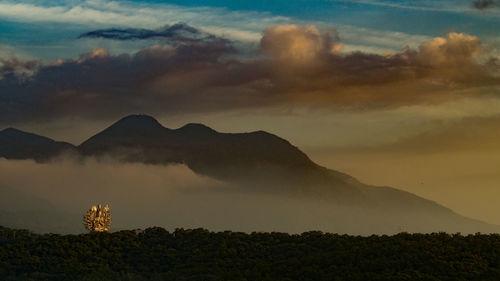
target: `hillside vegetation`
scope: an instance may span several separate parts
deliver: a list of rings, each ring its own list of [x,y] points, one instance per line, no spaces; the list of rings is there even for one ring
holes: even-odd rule
[[[313,231],[297,235],[282,233],[268,233],[210,232],[204,229],[166,231],[155,226],[142,231],[123,231],[112,233],[95,233],[76,235],[35,234],[29,231],[0,228],[0,280],[7,280],[455,280],[500,280],[500,234],[487,235],[479,234],[464,236],[457,234],[451,235],[443,233],[423,234],[402,233],[394,236],[353,236],[332,234]]]

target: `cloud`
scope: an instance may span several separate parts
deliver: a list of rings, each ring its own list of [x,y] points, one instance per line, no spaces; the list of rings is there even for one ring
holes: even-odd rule
[[[371,209],[336,204],[329,201],[296,195],[274,193],[263,191],[261,185],[236,186],[197,175],[184,165],[152,165],[98,161],[92,158],[77,162],[66,159],[43,164],[28,160],[7,160],[0,157],[0,199],[13,198],[0,207],[0,220],[3,225],[30,228],[42,225],[41,230],[49,232],[83,232],[82,215],[90,206],[97,204],[109,204],[113,218],[112,231],[160,226],[172,230],[178,227],[189,228],[201,227],[216,231],[226,230],[252,232],[257,231],[275,231],[297,233],[313,230],[366,235],[377,233],[397,233],[403,225],[409,232],[459,231],[468,233],[478,231],[478,226],[431,211],[399,212],[375,208]],[[53,224],[44,225],[45,221]]]
[[[359,208],[340,207],[333,204],[316,200],[256,191],[247,186],[245,190],[208,178],[197,175],[184,165],[161,165],[127,164],[110,161],[99,161],[89,158],[80,163],[65,159],[49,163],[42,164],[27,160],[7,160],[0,157],[0,185],[43,202],[49,202],[54,206],[68,214],[69,219],[63,222],[70,224],[59,226],[73,232],[76,228],[85,231],[81,225],[81,216],[90,206],[100,203],[110,205],[113,218],[112,230],[143,228],[157,225],[171,229],[178,227],[190,228],[201,227],[221,231],[230,229],[236,231],[276,231],[299,232],[315,229],[353,233],[396,232],[397,227],[389,223],[369,227],[348,221],[353,218],[368,220],[364,216],[374,216]],[[19,198],[16,203],[16,209],[36,209],[32,200]],[[0,195],[6,192],[0,188]],[[348,220],[344,214],[349,214]]]
[[[133,55],[124,54],[112,57],[105,49],[97,49],[81,55],[78,59],[59,61],[39,67],[37,71],[26,79],[25,75],[21,76],[13,74],[17,68],[21,68],[31,64],[14,61],[5,61],[2,72],[4,77],[0,82],[2,93],[0,99],[0,107],[6,113],[4,121],[12,121],[18,118],[23,119],[54,117],[73,115],[88,117],[95,115],[102,117],[107,115],[106,111],[121,115],[133,110],[143,111],[160,108],[164,105],[154,105],[157,101],[163,103],[171,99],[176,101],[165,110],[174,110],[180,103],[191,98],[186,96],[180,96],[172,90],[157,89],[147,88],[158,82],[177,75],[196,75],[209,70],[213,67],[214,72],[225,65],[218,61],[221,55],[233,53],[235,49],[224,42],[198,42],[173,48],[157,45],[146,48]],[[18,110],[30,110],[28,115],[18,115]]]
[[[0,57],[4,60],[15,58],[22,58],[23,60],[27,60],[32,59],[32,55],[31,57],[28,53],[22,51],[15,47],[10,45],[0,44]]]
[[[216,41],[222,41],[228,44],[230,42],[226,39],[220,38],[212,34],[201,31],[198,29],[183,23],[179,23],[172,25],[167,25],[161,28],[154,30],[147,29],[129,28],[124,29],[116,28],[96,30],[90,31],[82,34],[77,38],[100,38],[116,40],[135,40],[158,39],[162,39],[174,43],[187,43],[203,41],[207,42]]]
[[[475,9],[480,9],[492,8],[500,3],[496,0],[472,0],[468,7],[467,2],[469,1],[444,0],[438,1],[413,1],[403,0],[397,1],[375,0],[343,0],[342,2],[354,3],[358,4],[384,7],[389,8],[410,10],[423,11],[428,11],[452,13],[466,13],[471,12],[471,7]]]
[[[321,32],[314,26],[300,27],[296,25],[278,25],[276,26],[268,27],[265,31],[260,43],[261,51],[272,55],[280,60],[305,61],[309,61],[324,53],[328,54],[330,53],[334,54],[339,53],[342,48],[343,44],[339,42],[340,40],[336,30],[332,29]]]
[[[500,2],[499,1],[491,0],[476,0],[472,2],[473,7],[480,10],[496,7],[500,6]]]
[[[265,12],[247,11],[237,11],[214,7],[190,7],[153,3],[123,2],[100,0],[90,0],[53,3],[49,4],[42,1],[19,3],[8,2],[0,3],[0,16],[15,26],[27,24],[28,30],[22,28],[25,32],[35,32],[44,38],[48,36],[53,38],[49,41],[25,42],[18,36],[8,35],[3,41],[17,46],[15,54],[19,55],[22,51],[47,61],[63,58],[72,58],[93,48],[108,47],[113,55],[122,52],[134,52],[141,48],[145,47],[146,41],[133,41],[75,40],[68,40],[67,35],[69,31],[72,37],[85,31],[96,30],[106,30],[111,28],[123,30],[130,29],[144,29],[156,31],[160,24],[172,25],[178,22],[184,22],[201,31],[212,34],[221,38],[226,38],[249,48],[258,44],[264,29],[270,25],[287,24],[292,22],[291,18]],[[343,25],[335,24],[342,33],[342,40],[345,45],[344,51],[359,50],[380,53],[388,51],[398,51],[407,44],[413,48],[428,37],[423,35],[381,30]],[[294,18],[293,23],[310,25],[311,21]],[[313,21],[317,25],[328,26],[333,23],[326,21]],[[469,6],[465,5],[467,9],[471,10]]]
[[[444,7],[441,5],[436,5],[435,3],[427,1],[416,2],[414,1],[396,1],[374,0],[340,0],[343,2],[353,3],[357,4],[379,6],[389,8],[404,9],[426,11],[458,11],[449,7]]]
[[[468,35],[461,33],[449,33],[446,39],[439,37],[423,43],[419,46],[419,51],[416,58],[424,65],[431,65],[438,66],[454,64],[463,64],[480,54],[484,50],[478,37]]]
[[[33,60],[27,60],[25,61],[14,58],[6,59],[0,58],[0,79],[10,79],[14,78],[16,80],[22,81],[26,80],[29,76],[33,75],[40,65],[39,61]]]
[[[143,49],[134,54],[111,55],[105,49],[96,49],[77,58],[45,64],[15,60],[5,61],[0,82],[0,118],[4,123],[67,117],[80,117],[94,119],[114,119],[133,112],[168,115],[235,110],[276,106],[348,107],[379,108],[425,103],[436,103],[464,96],[496,95],[500,81],[500,64],[477,37],[460,33],[452,33],[423,42],[415,49],[406,48],[399,52],[379,54],[357,52],[349,53],[338,52],[342,47],[339,34],[333,29],[318,29],[314,26],[274,25],[265,30],[256,53],[239,53],[227,40],[190,39],[174,46],[154,45]]]
[[[342,42],[346,43],[346,48],[350,45],[358,45],[362,47],[356,50],[364,51],[362,48],[378,48],[386,51],[378,51],[374,53],[382,54],[388,51],[396,52],[399,51],[406,46],[413,48],[417,48],[421,43],[433,39],[430,36],[414,34],[410,34],[402,32],[390,31],[384,31],[371,28],[366,28],[340,25],[338,28],[339,32],[342,36]]]
[[[247,12],[231,11],[224,8],[208,7],[187,7],[168,4],[108,1],[104,0],[87,0],[82,1],[73,1],[55,4],[48,6],[41,3],[20,3],[6,2],[0,3],[0,17],[12,21],[41,24],[48,23],[73,24],[96,28],[122,27],[126,28],[131,27],[149,29],[157,27],[159,23],[173,24],[177,22],[188,22],[192,25],[202,29],[207,32],[232,39],[246,41],[258,40],[260,30],[267,25],[288,22],[289,18],[281,16],[277,16],[264,12]]]

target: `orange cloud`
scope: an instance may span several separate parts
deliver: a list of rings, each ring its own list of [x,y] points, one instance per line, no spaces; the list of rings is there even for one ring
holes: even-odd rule
[[[419,50],[417,54],[417,58],[419,62],[425,65],[430,65],[439,67],[464,64],[473,62],[475,58],[484,51],[484,49],[478,37],[453,32],[448,34],[446,38],[438,37],[426,42],[424,42],[419,46]]]
[[[342,47],[342,43],[339,42],[338,33],[334,30],[330,30],[321,32],[313,25],[302,27],[295,25],[276,25],[266,29],[260,43],[260,47],[263,52],[270,54],[279,59],[284,61],[301,62],[308,62],[316,58],[323,53],[338,53]]]

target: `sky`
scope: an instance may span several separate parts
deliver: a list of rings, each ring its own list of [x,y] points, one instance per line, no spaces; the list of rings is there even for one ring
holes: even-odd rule
[[[0,128],[14,127],[78,144],[125,115],[140,113],[154,115],[165,127],[176,128],[190,122],[203,123],[221,132],[241,132],[264,130],[285,138],[308,154],[312,160],[329,168],[348,173],[366,183],[393,186],[436,201],[466,216],[500,224],[500,172],[500,69],[500,0],[391,1],[383,0],[336,1],[332,0],[246,1],[187,0],[179,1],[107,1],[103,0],[75,1],[0,1]]]

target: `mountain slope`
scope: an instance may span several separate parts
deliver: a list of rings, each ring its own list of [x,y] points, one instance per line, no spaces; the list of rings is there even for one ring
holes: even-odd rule
[[[34,134],[26,132],[13,128],[8,128],[0,131],[0,156],[9,159],[33,159],[37,161],[43,161],[55,156],[66,151],[76,150],[74,146],[68,143],[55,141],[51,139]]]
[[[0,135],[0,157],[19,159],[32,158],[38,160],[45,160],[55,156],[67,149],[73,149],[83,156],[102,157],[111,157],[124,162],[134,162],[150,164],[185,164],[196,173],[223,181],[231,186],[230,192],[258,192],[293,198],[311,198],[322,204],[333,204],[340,207],[332,214],[328,214],[333,222],[357,227],[356,224],[365,224],[363,233],[369,233],[370,225],[383,225],[388,231],[396,226],[406,225],[408,230],[425,232],[442,230],[468,232],[499,232],[500,228],[460,216],[449,209],[434,202],[404,191],[388,187],[380,187],[367,185],[346,174],[319,166],[312,161],[301,151],[287,141],[272,134],[262,131],[246,133],[221,133],[201,124],[188,124],[178,129],[169,129],[164,127],[154,118],[144,115],[130,115],[120,120],[76,147],[34,135],[9,129],[2,131]],[[11,142],[17,138],[17,142]]]
[[[225,181],[237,182],[242,185],[252,185],[252,189],[262,189],[266,191],[276,192],[283,191],[309,194],[318,193],[318,189],[323,189],[322,194],[326,192],[340,203],[353,203],[348,199],[352,198],[358,201],[365,200],[362,193],[353,183],[358,182],[350,176],[323,168],[314,163],[301,151],[287,141],[272,134],[262,131],[246,133],[220,133],[210,128],[200,124],[188,124],[176,130],[169,129],[162,126],[152,117],[141,115],[132,115],[124,118],[109,127],[81,144],[78,148],[85,156],[111,156],[127,162],[140,162],[152,164],[169,164],[176,163],[185,164],[197,173]]]

